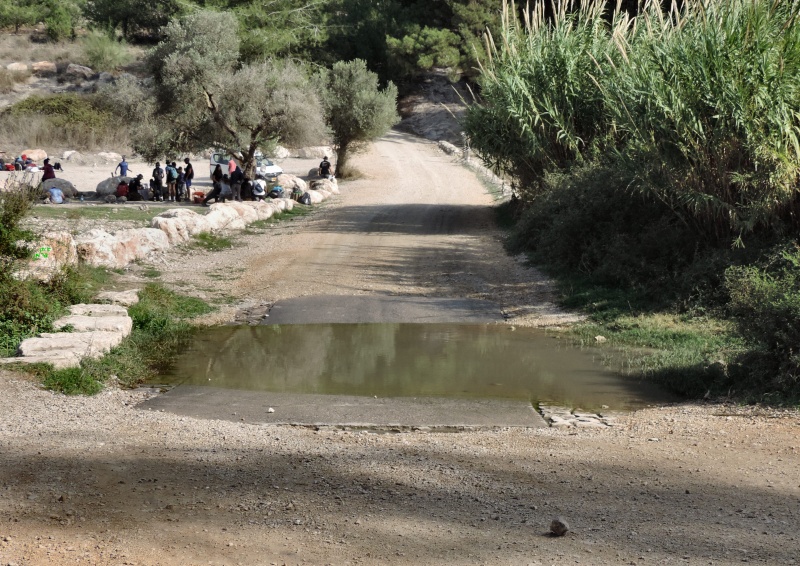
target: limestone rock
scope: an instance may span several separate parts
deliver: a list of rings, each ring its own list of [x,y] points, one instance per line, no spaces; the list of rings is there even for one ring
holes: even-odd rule
[[[67,67],[65,71],[65,75],[68,79],[77,80],[88,80],[94,75],[94,71],[90,68],[81,65],[70,63]]]
[[[278,159],[285,159],[290,157],[291,153],[288,149],[280,145],[277,145],[272,153],[271,157]]]
[[[165,250],[169,247],[169,241],[166,234],[161,230],[153,228],[141,228],[124,230],[111,234],[100,229],[95,229],[77,237],[76,242],[79,256],[90,265],[114,268],[121,268],[138,259],[143,259],[152,253]]]
[[[121,305],[126,307],[138,303],[139,300],[137,288],[125,291],[105,291],[98,294],[97,300],[106,301],[114,305]]]
[[[117,187],[123,179],[130,184],[134,177],[124,177],[114,176],[116,177],[111,177],[102,181],[97,185],[96,192],[99,196],[115,195]]]
[[[107,162],[117,163],[121,161],[122,156],[118,153],[112,152],[101,152],[97,154],[98,158],[105,160]]]
[[[13,62],[5,66],[7,70],[13,72],[28,72],[28,65],[24,63],[17,62]]]
[[[64,267],[77,264],[78,259],[75,241],[69,232],[46,232],[37,241],[28,245],[34,255],[26,267],[22,270],[21,275],[30,276],[40,280],[48,280]]]
[[[310,196],[312,204],[318,204],[324,201],[325,199],[324,195],[319,191],[311,189],[307,191]]]
[[[316,190],[323,190],[333,194],[340,194],[337,183],[333,182],[328,179],[317,179],[309,182],[309,188]]]
[[[566,535],[569,531],[569,525],[565,518],[558,516],[553,518],[550,525],[550,533],[555,536],[562,536]]]
[[[242,220],[247,224],[254,222],[258,220],[258,215],[253,208],[241,202],[232,201],[234,202],[227,203],[227,206],[235,210]]]
[[[57,330],[59,330],[70,325],[74,331],[81,332],[102,331],[115,332],[119,332],[126,336],[132,331],[132,319],[126,315],[122,316],[99,316],[77,315],[70,315],[60,318],[53,323],[53,327]]]
[[[206,216],[211,231],[232,230],[239,230],[244,229],[245,223],[236,211],[228,206],[227,203],[216,203],[211,206],[211,211]]]
[[[31,69],[33,73],[38,76],[54,76],[57,72],[57,67],[55,63],[48,61],[39,61],[31,65]]]
[[[47,191],[51,188],[55,187],[60,188],[65,197],[72,198],[77,197],[78,192],[72,183],[65,179],[55,178],[53,179],[49,179],[43,182],[42,187],[43,191]]]
[[[302,179],[294,175],[283,173],[277,177],[277,184],[283,187],[284,191],[290,193],[296,188],[297,188],[304,192],[306,191],[308,187],[306,182]]]
[[[80,160],[82,156],[78,151],[74,150],[68,150],[63,152],[61,159],[68,161],[74,161],[76,162]]]
[[[283,199],[279,199],[282,200],[285,206],[285,210],[288,211],[292,211],[294,207],[295,203],[295,201],[289,198],[285,198]]]
[[[112,316],[116,317],[127,316],[127,309],[123,306],[115,304],[82,304],[71,305],[69,308],[70,314],[74,315],[78,315],[98,317]]]
[[[42,149],[27,149],[21,152],[21,154],[26,156],[31,159],[35,162],[41,167],[43,160],[47,158],[48,154]]]
[[[453,155],[459,157],[462,155],[462,151],[457,147],[451,143],[443,140],[438,141],[438,146],[441,150],[449,155]]]
[[[333,155],[333,152],[331,148],[327,146],[312,146],[310,147],[297,148],[295,152],[297,157],[302,158],[308,158],[321,159],[327,155],[330,159]]]
[[[81,354],[71,351],[54,351],[56,352],[38,353],[35,355],[4,358],[0,358],[0,364],[21,363],[51,363],[55,369],[62,369],[72,367],[78,367],[82,358]]]
[[[124,338],[122,332],[92,331],[93,332],[49,333],[43,333],[40,337],[28,338],[21,343],[18,350],[19,354],[26,357],[35,356],[43,356],[49,353],[58,354],[64,352],[72,352],[80,356],[89,357],[98,357],[120,343]]]

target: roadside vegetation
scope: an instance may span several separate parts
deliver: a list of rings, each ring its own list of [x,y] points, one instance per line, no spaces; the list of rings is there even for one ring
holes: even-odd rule
[[[742,399],[794,402],[800,397],[800,273],[798,174],[800,170],[800,6],[793,2],[732,0],[684,3],[665,14],[658,2],[647,2],[637,15],[607,11],[602,2],[587,2],[574,11],[568,2],[559,2],[551,15],[537,7],[524,24],[507,5],[501,32],[490,39],[480,78],[480,103],[470,108],[466,122],[473,148],[497,170],[516,180],[516,199],[505,207],[504,215],[517,218],[509,244],[515,250],[524,251],[561,281],[568,305],[588,311],[592,323],[575,332],[588,341],[601,334],[611,344],[628,348],[632,372],[659,380],[678,392],[693,396],[729,394]]]
[[[69,305],[90,302],[100,289],[114,277],[108,270],[81,265],[64,269],[48,281],[19,277],[15,274],[31,253],[26,243],[35,240],[35,234],[21,228],[20,223],[36,201],[38,190],[20,185],[0,192],[0,357],[14,356],[20,342],[28,337],[53,330],[53,321],[66,314]],[[173,356],[191,337],[193,330],[191,319],[214,309],[200,299],[180,296],[158,284],[147,284],[139,294],[140,302],[128,309],[133,321],[133,332],[122,343],[100,359],[84,359],[78,368],[55,370],[50,365],[23,366],[41,378],[46,387],[71,394],[91,394],[100,390],[105,382],[113,376],[124,386],[133,386],[164,370]]]

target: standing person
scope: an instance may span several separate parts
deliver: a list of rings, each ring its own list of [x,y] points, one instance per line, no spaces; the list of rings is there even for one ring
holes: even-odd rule
[[[153,171],[151,183],[151,187],[153,190],[153,200],[163,201],[163,194],[164,170],[160,167],[160,162],[156,162],[155,167]]]
[[[229,160],[228,165],[228,176],[231,177],[238,166],[238,165],[234,158],[232,156]]]
[[[236,166],[235,170],[230,176],[231,196],[233,200],[240,202],[242,201],[241,192],[242,185],[245,179],[244,175],[240,167]]]
[[[56,178],[54,167],[50,163],[49,158],[45,158],[43,164],[43,168],[44,172],[42,178],[42,182],[52,179]]]
[[[217,164],[216,167],[211,176],[212,183],[215,182],[221,182],[223,177],[223,173],[221,167],[221,165]]]
[[[180,201],[184,195],[186,191],[186,186],[185,173],[182,167],[178,167],[177,170],[176,192],[176,197],[177,201]],[[186,198],[188,202],[188,195]]]
[[[194,170],[189,158],[187,156],[184,160],[185,166],[184,170],[184,174],[186,189],[186,200],[190,202],[191,196],[191,190],[192,184],[194,177]]]
[[[125,156],[122,156],[122,160],[117,166],[114,171],[115,176],[118,169],[121,177],[126,177],[128,173],[129,165],[127,161]]]
[[[165,168],[166,169],[167,187],[167,193],[169,201],[174,201],[176,194],[176,187],[178,174],[175,166],[175,162],[170,163],[168,162]]]
[[[324,156],[324,157],[318,168],[318,175],[323,178],[328,179],[332,174],[332,166],[329,160],[328,161],[328,156]]]

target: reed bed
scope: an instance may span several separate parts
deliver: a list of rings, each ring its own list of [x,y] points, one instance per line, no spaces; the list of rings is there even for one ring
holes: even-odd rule
[[[481,104],[473,106],[465,122],[475,149],[493,166],[518,178],[522,199],[534,200],[547,171],[564,171],[589,159],[610,163],[630,173],[630,188],[665,203],[676,215],[710,238],[719,240],[744,235],[787,218],[794,219],[800,150],[800,3],[796,0],[687,0],[664,11],[659,2],[647,0],[636,17],[619,11],[607,12],[603,1],[585,2],[578,6],[571,0],[557,0],[547,17],[542,4],[521,13],[513,4],[506,5],[501,38],[488,38],[481,71]]]

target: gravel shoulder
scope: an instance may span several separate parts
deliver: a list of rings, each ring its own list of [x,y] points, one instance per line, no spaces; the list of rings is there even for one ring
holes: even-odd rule
[[[499,429],[438,433],[421,430],[394,434],[323,427],[317,429],[198,419],[136,408],[151,392],[110,388],[93,398],[67,397],[43,391],[22,375],[0,370],[0,564],[270,565],[275,564],[588,564],[794,564],[800,553],[800,413],[735,406],[687,404],[652,408],[619,417],[619,425],[608,429]],[[342,184],[342,194],[311,216],[237,236],[235,248],[217,254],[179,247],[154,260],[167,284],[228,304],[206,322],[227,322],[283,299],[306,296],[376,294],[491,299],[517,324],[562,324],[570,319],[556,308],[548,281],[521,262],[505,255],[488,207],[493,201],[470,173],[436,151],[434,145],[393,133],[358,160],[365,178]],[[546,536],[554,515],[564,515],[572,530],[564,537]],[[120,286],[134,286],[147,280],[136,265],[122,276]]]

